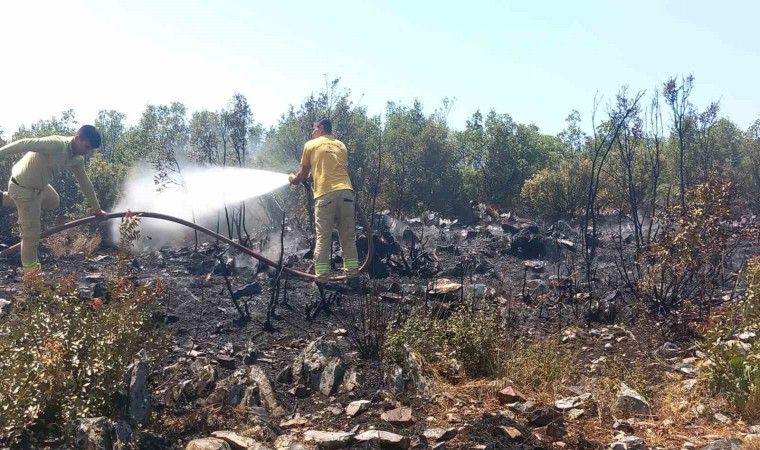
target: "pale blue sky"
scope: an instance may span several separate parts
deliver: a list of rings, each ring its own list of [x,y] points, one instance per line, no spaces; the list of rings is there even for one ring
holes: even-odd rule
[[[126,113],[130,124],[136,121],[147,103],[185,102],[189,109],[219,109],[236,90],[248,96],[256,121],[272,126],[291,103],[298,105],[305,96],[324,87],[324,74],[338,78],[372,114],[382,113],[388,100],[409,104],[418,97],[430,113],[446,97],[457,98],[449,119],[452,126],[459,129],[476,109],[510,114],[517,122],[537,124],[545,133],[558,133],[571,109],[579,109],[587,129],[595,92],[610,100],[623,84],[650,92],[672,75],[695,74],[694,102],[701,108],[711,100],[721,100],[721,115],[728,116],[743,129],[760,116],[760,90],[757,82],[760,65],[759,1],[667,1],[641,0],[636,2],[502,1],[316,1],[86,0],[5,0],[0,7],[0,125],[8,138],[17,127],[73,107],[81,124],[93,121],[99,109],[116,109]]]

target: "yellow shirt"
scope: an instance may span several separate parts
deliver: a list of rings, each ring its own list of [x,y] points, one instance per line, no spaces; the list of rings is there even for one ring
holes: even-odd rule
[[[80,155],[73,155],[71,145],[72,137],[56,136],[49,137],[20,139],[0,148],[0,158],[15,154],[26,153],[12,168],[12,175],[20,186],[33,189],[42,190],[52,182],[55,174],[65,168],[71,170],[78,182],[83,193],[92,209],[99,210],[100,206],[92,184],[85,172],[84,158]]]
[[[314,180],[314,198],[318,198],[328,193],[340,190],[353,190],[348,173],[348,156],[346,146],[340,141],[329,135],[324,135],[311,140],[305,143],[301,161],[301,165],[309,167]]]

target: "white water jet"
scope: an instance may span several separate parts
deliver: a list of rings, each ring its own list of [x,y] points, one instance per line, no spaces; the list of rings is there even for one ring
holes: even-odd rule
[[[259,204],[249,201],[289,184],[288,175],[264,170],[229,167],[205,167],[189,166],[182,169],[181,176],[174,176],[174,182],[158,186],[154,181],[154,172],[151,166],[143,164],[134,169],[124,183],[123,196],[115,207],[113,211],[147,211],[170,215],[214,229],[218,219],[222,224],[222,228],[226,230],[225,207],[231,208],[239,206],[241,202],[245,202],[247,213],[254,213],[261,208]],[[149,240],[141,243],[157,248],[168,243],[186,238],[191,231],[181,225],[159,220],[143,219],[140,226],[141,236]],[[113,221],[111,228],[113,239],[118,241],[118,221]]]

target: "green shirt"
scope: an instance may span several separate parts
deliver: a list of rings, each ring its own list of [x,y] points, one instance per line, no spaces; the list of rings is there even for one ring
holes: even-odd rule
[[[0,148],[0,158],[16,154],[27,153],[12,167],[12,175],[20,186],[33,189],[42,190],[53,181],[54,175],[63,169],[68,168],[75,176],[92,210],[100,210],[100,206],[92,184],[85,172],[84,156],[72,154],[71,143],[74,137],[54,136],[49,137],[20,139]]]

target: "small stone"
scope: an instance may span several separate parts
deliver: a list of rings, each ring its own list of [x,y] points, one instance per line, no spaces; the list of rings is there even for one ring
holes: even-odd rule
[[[741,441],[738,439],[720,439],[702,447],[701,446],[701,450],[741,450]]]
[[[447,421],[450,423],[461,423],[462,421],[461,417],[458,415],[454,413],[448,413],[447,416]]]
[[[507,426],[496,426],[495,430],[497,434],[507,437],[512,440],[517,440],[523,438],[522,432],[518,429],[513,427]]]
[[[279,425],[283,428],[296,428],[301,427],[309,423],[309,422],[306,418],[302,417],[297,417],[286,421],[284,421]]]
[[[207,438],[195,439],[189,442],[187,446],[186,445],[186,450],[231,450],[230,445],[225,441],[217,438],[209,437]]]
[[[334,330],[334,334],[341,336],[346,335],[348,332],[349,331],[343,328],[339,328],[339,329]]]
[[[614,450],[646,450],[646,446],[643,439],[636,436],[625,436],[609,446]]]
[[[576,420],[583,416],[585,414],[585,410],[576,408],[574,408],[569,411],[568,412],[568,417],[572,420]]]
[[[370,400],[359,400],[350,403],[346,408],[346,414],[350,417],[354,417],[368,410],[371,404]]]
[[[527,415],[527,419],[530,424],[535,427],[540,427],[549,425],[551,423],[561,423],[563,419],[562,413],[552,408],[540,408],[532,411]]]
[[[731,421],[728,417],[721,413],[716,413],[715,415],[714,413],[714,418],[718,421],[722,423],[727,425],[731,423]]]
[[[456,428],[450,428],[446,429],[440,428],[430,428],[425,430],[423,434],[427,439],[435,441],[444,441],[449,440],[456,436],[458,432]]]
[[[627,386],[625,383],[621,383],[615,407],[616,413],[624,416],[633,415],[651,415],[651,406],[643,396],[636,391]]]
[[[634,425],[631,420],[617,419],[613,425],[613,429],[627,433],[634,433],[635,431]]]
[[[566,433],[566,431],[562,423],[552,422],[547,425],[546,431],[547,435],[548,435],[556,439],[560,439],[564,437]]]
[[[236,369],[236,360],[232,357],[228,355],[222,354],[218,354],[214,357],[221,367],[232,370]]]
[[[298,398],[305,398],[309,396],[311,392],[310,389],[305,386],[301,384],[299,384],[287,392]]]
[[[498,397],[501,403],[504,404],[518,402],[524,402],[526,399],[522,393],[518,390],[511,386],[510,386],[498,392]]]
[[[760,434],[760,425],[752,425],[748,427],[748,430],[750,434]]]
[[[381,419],[393,425],[400,426],[409,426],[414,423],[414,419],[412,415],[412,410],[408,407],[402,407],[385,412],[381,415]]]
[[[521,414],[527,414],[534,410],[536,407],[535,403],[529,400],[524,402],[517,402],[507,405],[509,410]]]
[[[410,446],[410,441],[408,437],[385,431],[373,430],[369,430],[358,435],[354,438],[359,442],[369,442],[377,444],[382,448],[387,448],[408,449]]]
[[[230,431],[216,431],[210,435],[215,438],[220,439],[228,443],[231,448],[237,450],[244,450],[256,444],[255,440],[251,438],[242,436],[234,432]]]
[[[304,435],[304,440],[307,442],[314,442],[319,447],[327,450],[340,449],[350,446],[354,438],[354,433],[338,432],[329,432],[313,430],[308,430]]]

